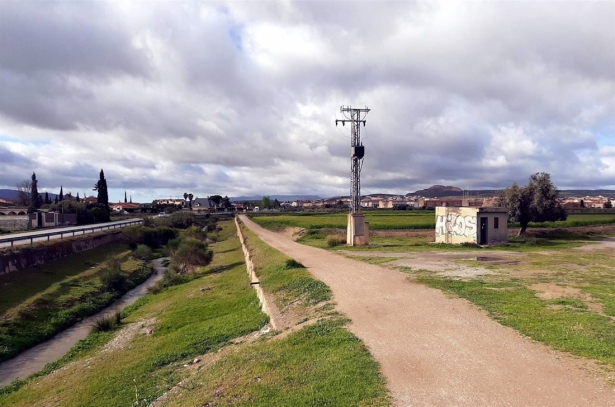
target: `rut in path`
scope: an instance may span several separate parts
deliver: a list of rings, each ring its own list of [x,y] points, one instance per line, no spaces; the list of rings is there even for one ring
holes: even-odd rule
[[[465,300],[448,298],[440,291],[408,281],[404,273],[346,258],[328,251],[299,244],[281,234],[263,229],[244,216],[240,219],[265,242],[305,265],[314,276],[327,284],[333,291],[337,309],[351,319],[350,330],[366,344],[374,358],[379,362],[397,406],[615,406],[615,391],[601,379],[582,370],[583,362],[561,354],[521,336],[514,330],[500,325]]]

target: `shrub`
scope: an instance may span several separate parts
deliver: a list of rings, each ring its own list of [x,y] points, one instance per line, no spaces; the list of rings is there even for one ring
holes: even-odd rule
[[[154,249],[166,244],[170,240],[177,237],[177,232],[175,229],[165,226],[161,226],[153,228],[142,226],[130,226],[122,229],[123,235],[129,239],[133,245],[144,244]]]
[[[172,214],[169,218],[169,222],[171,226],[176,228],[185,229],[197,223],[195,217],[195,215],[189,212],[179,211],[181,212],[176,212]]]
[[[151,259],[153,256],[152,249],[149,247],[145,245],[138,245],[137,247],[132,254],[134,258],[135,258],[146,261]]]
[[[102,272],[100,279],[101,283],[107,291],[116,291],[121,290],[124,286],[126,282],[126,278],[120,269],[110,267],[106,267]]]
[[[207,234],[199,227],[195,225],[193,225],[186,229],[185,236],[186,237],[192,238],[203,241],[207,238]]]
[[[346,244],[346,240],[344,237],[335,235],[328,235],[326,239],[326,243],[328,247],[335,247],[344,244]]]
[[[212,261],[213,253],[209,250],[207,250],[207,246],[204,242],[194,239],[189,238],[182,240],[173,258],[174,263],[180,265],[180,273],[184,273],[188,267],[195,266],[206,266]]]
[[[91,333],[103,332],[107,332],[112,330],[116,328],[120,325],[121,319],[121,313],[117,310],[114,314],[106,314],[100,317],[94,321],[92,328]]]
[[[286,270],[294,269],[305,268],[305,266],[299,262],[293,259],[290,259],[286,261],[284,268]]]

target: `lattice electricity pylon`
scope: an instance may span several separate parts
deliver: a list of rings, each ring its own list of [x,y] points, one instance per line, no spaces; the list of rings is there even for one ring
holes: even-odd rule
[[[360,187],[360,174],[365,151],[361,141],[360,132],[360,124],[363,123],[364,127],[366,122],[365,117],[370,110],[366,107],[361,109],[353,109],[349,106],[345,107],[341,105],[340,111],[346,119],[336,120],[336,126],[340,122],[345,126],[346,121],[351,123],[351,161],[350,206],[350,213],[359,213],[361,207],[360,202],[361,198]],[[350,112],[350,118],[346,115]]]

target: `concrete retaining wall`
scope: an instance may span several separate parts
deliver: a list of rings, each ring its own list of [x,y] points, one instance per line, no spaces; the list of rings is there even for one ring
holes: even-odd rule
[[[277,329],[276,322],[273,317],[263,290],[260,285],[260,282],[255,273],[253,261],[252,261],[250,252],[246,244],[246,241],[241,228],[237,217],[235,217],[235,221],[237,229],[237,233],[241,243],[245,259],[248,274],[251,284],[255,289],[260,302],[262,311],[269,316],[270,324],[273,329]]]
[[[23,246],[17,248],[0,254],[0,275],[15,271],[21,270],[31,266],[43,264],[52,260],[72,255],[72,254],[92,249],[114,241],[122,240],[122,236],[120,231],[111,231],[103,235],[81,237],[69,240],[63,240],[46,245],[37,247]]]
[[[0,228],[8,230],[23,230],[28,228],[29,224],[29,219],[28,215],[19,215],[15,216],[11,215],[4,216],[0,216]]]

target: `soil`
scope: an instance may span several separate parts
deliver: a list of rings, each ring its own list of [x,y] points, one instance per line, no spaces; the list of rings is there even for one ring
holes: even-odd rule
[[[502,406],[506,405],[545,406],[615,406],[615,390],[594,372],[595,364],[554,351],[492,320],[482,311],[464,299],[449,298],[441,292],[410,281],[404,272],[353,260],[325,250],[298,244],[283,234],[265,230],[242,215],[241,220],[264,241],[305,265],[314,276],[329,285],[333,292],[337,310],[352,320],[349,329],[364,342],[380,366],[397,406]],[[438,261],[432,254],[420,253],[424,265]],[[385,257],[397,257],[399,261],[411,259],[398,253],[387,253]],[[360,255],[374,256],[371,252]],[[467,251],[462,256],[471,256]]]

